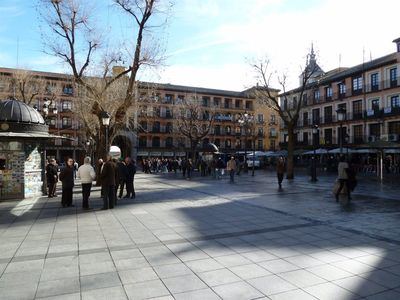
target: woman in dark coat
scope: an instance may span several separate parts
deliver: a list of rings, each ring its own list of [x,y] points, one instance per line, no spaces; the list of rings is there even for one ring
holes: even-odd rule
[[[74,178],[74,163],[73,159],[69,158],[67,161],[67,165],[66,166],[61,172],[59,176],[59,178],[62,183],[62,200],[61,202],[63,207],[69,207],[74,206],[72,203],[73,194]]]

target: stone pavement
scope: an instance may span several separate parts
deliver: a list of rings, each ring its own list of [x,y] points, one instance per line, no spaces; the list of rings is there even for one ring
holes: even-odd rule
[[[302,175],[292,182],[284,181],[284,191],[278,191],[274,174],[258,172],[255,178],[244,174],[235,184],[229,184],[226,179],[218,180],[199,178],[188,181],[174,175],[138,175],[136,180],[137,200],[120,200],[115,210],[99,211],[101,205],[98,188],[93,192],[91,205],[96,209],[87,213],[80,209],[81,199],[78,188],[75,195],[77,208],[60,208],[60,197],[53,199],[44,198],[0,203],[0,299],[292,299],[400,299],[400,185],[387,185],[362,178],[350,206],[335,203],[331,194],[333,177],[326,176],[313,185]]]

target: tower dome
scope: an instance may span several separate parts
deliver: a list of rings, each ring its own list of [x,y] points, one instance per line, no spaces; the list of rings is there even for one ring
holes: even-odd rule
[[[41,114],[32,107],[21,101],[13,99],[9,99],[0,101],[0,123],[2,131],[25,132],[40,131],[48,131],[48,127],[45,122]]]

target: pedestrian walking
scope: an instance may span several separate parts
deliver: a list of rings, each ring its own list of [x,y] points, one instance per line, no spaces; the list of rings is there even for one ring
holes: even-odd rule
[[[68,158],[66,166],[61,172],[59,178],[62,183],[62,198],[61,202],[63,207],[73,207],[74,205],[72,204],[73,200],[74,175],[74,162],[72,158]]]
[[[227,172],[229,173],[230,177],[230,183],[234,183],[234,177],[236,169],[236,162],[234,157],[232,156],[230,160],[228,161],[227,166]]]
[[[339,187],[335,195],[336,201],[337,203],[339,200],[339,196],[344,186],[346,186],[348,200],[351,200],[351,190],[349,184],[349,176],[348,178],[349,164],[346,162],[344,154],[340,157],[340,161],[338,165],[338,175]]]
[[[222,177],[225,166],[224,162],[221,157],[219,157],[217,162],[216,163],[216,178],[219,179]]]
[[[185,159],[183,159],[181,163],[182,171],[183,178],[186,178],[187,164],[187,160]]]
[[[127,157],[125,160],[126,165],[127,169],[127,173],[126,186],[127,193],[125,197],[125,198],[129,198],[133,199],[136,197],[134,185],[134,177],[136,173],[137,170],[136,161],[131,159],[130,157]]]
[[[123,193],[124,189],[127,180],[127,176],[128,170],[125,161],[121,159],[119,159],[117,163],[118,173],[118,180],[117,185],[118,183],[117,190],[119,189],[119,191],[118,198],[122,198]]]
[[[192,159],[189,158],[187,161],[186,166],[187,175],[187,179],[191,179],[193,168],[193,164]]]
[[[103,206],[102,210],[105,210],[114,208],[115,202],[115,197],[117,168],[115,163],[113,161],[111,155],[107,155],[107,161],[103,165],[103,167],[100,176],[103,192]]]
[[[76,175],[79,166],[77,162],[74,160],[73,166],[74,174],[74,179],[76,179],[77,175],[77,173]]]
[[[48,190],[48,197],[50,198],[55,197],[56,190],[56,186],[58,181],[58,166],[57,168],[55,159],[51,159],[49,163],[46,167],[46,175]]]
[[[282,189],[282,182],[284,177],[285,169],[285,164],[284,159],[281,155],[278,160],[276,169],[278,181],[279,189]]]
[[[85,157],[84,162],[84,164],[79,167],[77,173],[77,177],[81,179],[82,191],[82,207],[85,211],[86,210],[90,209],[89,204],[89,199],[93,180],[95,180],[96,176],[94,169],[91,165],[91,158],[89,157]]]

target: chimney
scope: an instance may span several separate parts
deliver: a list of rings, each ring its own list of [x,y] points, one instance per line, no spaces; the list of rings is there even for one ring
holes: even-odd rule
[[[121,73],[125,71],[125,67],[123,66],[113,66],[112,70],[112,74],[113,76],[117,76]]]
[[[397,52],[400,53],[400,38],[396,38],[398,39],[393,40],[393,43],[396,43],[397,47]]]

